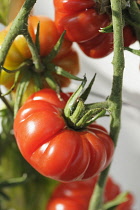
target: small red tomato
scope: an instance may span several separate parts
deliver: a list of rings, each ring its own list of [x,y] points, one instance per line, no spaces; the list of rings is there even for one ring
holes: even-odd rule
[[[56,180],[68,182],[70,181],[81,180],[87,179],[93,177],[99,173],[107,167],[111,161],[113,154],[114,149],[114,145],[112,140],[106,132],[99,126],[97,130],[97,124],[94,129],[94,124],[82,130],[75,130],[68,126],[63,115],[63,109],[65,105],[68,98],[67,94],[62,93],[60,99],[57,94],[54,90],[50,89],[45,89],[33,94],[21,108],[20,108],[14,121],[14,132],[18,146],[23,156],[37,171],[43,175],[51,178]]]

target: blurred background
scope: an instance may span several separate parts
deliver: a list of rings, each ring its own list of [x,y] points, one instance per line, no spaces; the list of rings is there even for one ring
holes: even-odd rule
[[[125,66],[123,86],[123,99],[122,116],[121,129],[118,143],[111,168],[110,174],[121,186],[122,190],[129,191],[133,193],[135,197],[135,203],[134,210],[140,210],[140,179],[139,181],[140,173],[140,133],[139,135],[140,127],[140,57],[137,56],[125,51]],[[113,57],[113,53],[106,57],[101,59],[93,59],[88,57],[80,51],[76,44],[74,44],[74,48],[78,51],[80,60],[80,66],[81,70],[79,74],[82,78],[85,73],[89,81],[94,74],[97,73],[96,80],[93,86],[91,94],[87,102],[96,102],[105,100],[110,94],[112,82],[113,69],[112,62]],[[38,15],[44,15],[50,17],[54,20],[54,12],[53,1],[41,0],[37,0],[33,10],[33,14]],[[109,118],[104,118],[97,121],[100,123],[108,129],[109,129]],[[73,81],[68,90],[74,91],[79,83]],[[139,49],[139,44],[138,42],[130,46],[133,48]],[[0,29],[2,29],[2,25],[0,25]]]

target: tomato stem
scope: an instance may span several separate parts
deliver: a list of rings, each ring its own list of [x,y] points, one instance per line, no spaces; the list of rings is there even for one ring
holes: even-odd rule
[[[9,110],[12,115],[14,114],[13,110],[11,106],[7,100],[1,92],[0,90],[0,98]]]
[[[115,1],[117,0],[111,0],[112,19],[114,35],[114,50],[113,63],[112,61],[113,67],[113,77],[112,88],[111,93],[107,101],[108,105],[109,105],[108,109],[111,114],[110,131],[110,135],[113,140],[115,146],[117,143],[118,137],[120,129],[121,118],[122,100],[122,89],[123,79],[124,61],[124,57],[123,36],[123,27],[122,6],[122,2],[121,0]],[[110,166],[104,170],[101,174],[90,201],[89,208],[89,210],[98,210],[103,209],[103,196],[105,183],[109,172]]]
[[[93,103],[94,107],[93,108],[91,103],[88,107],[88,104],[84,104],[89,94],[94,81],[96,75],[94,75],[94,76],[87,88],[83,91],[83,89],[86,83],[86,76],[84,79],[81,84],[78,88],[72,95],[69,99],[64,109],[64,118],[66,119],[68,126],[76,130],[83,129],[100,117],[103,116],[105,116],[106,111],[106,107],[100,105],[100,103],[98,103],[99,107],[94,105]]]

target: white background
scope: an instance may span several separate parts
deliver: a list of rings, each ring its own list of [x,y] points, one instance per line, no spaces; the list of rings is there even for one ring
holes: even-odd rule
[[[135,205],[134,210],[140,210],[140,71],[139,67],[140,63],[140,57],[139,57],[128,52],[125,52],[125,67],[123,87],[123,99],[122,118],[121,129],[118,144],[115,153],[110,173],[116,182],[120,184],[123,190],[130,191],[134,194],[135,198]],[[88,79],[92,79],[91,78],[96,71],[97,75],[96,80],[92,90],[92,93],[89,98],[90,103],[103,100],[110,94],[112,81],[112,77],[113,67],[111,63],[112,62],[113,54],[110,55],[105,58],[101,59],[92,59],[86,56],[80,51],[76,45],[73,46],[79,51],[81,71],[79,76],[82,76],[86,73]],[[41,15],[45,15],[54,18],[54,14],[53,1],[41,0],[37,0],[34,9],[34,14]],[[108,129],[109,123],[109,119],[104,118],[98,121]],[[69,88],[73,90],[76,88],[77,84],[73,83]],[[139,45],[140,44],[136,43],[130,47],[139,49]]]

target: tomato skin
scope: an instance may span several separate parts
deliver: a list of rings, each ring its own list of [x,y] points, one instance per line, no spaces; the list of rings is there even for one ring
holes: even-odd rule
[[[40,48],[40,54],[41,56],[45,56],[48,55],[58,40],[60,36],[54,23],[54,21],[49,18],[45,16],[30,16],[28,20],[28,28],[30,33],[33,40],[34,41],[35,41],[36,35],[36,31],[38,23],[40,22],[39,36]],[[63,53],[61,52],[62,55],[61,56],[68,52],[70,47],[71,47],[71,42],[69,42],[66,40],[64,40],[64,42],[62,46],[62,51],[64,51]]]
[[[22,154],[27,161],[40,173],[45,176],[55,179],[55,180],[68,182],[71,181],[88,179],[94,176],[99,173],[110,163],[112,154],[113,156],[114,146],[112,141],[108,134],[101,129],[96,130],[97,124],[94,131],[94,125],[90,126],[93,128],[88,127],[84,130],[76,131],[68,127],[63,116],[63,109],[68,99],[69,95],[62,93],[62,100],[59,99],[55,91],[51,89],[44,89],[40,91],[33,94],[21,108],[20,108],[14,121],[14,132],[16,139],[17,143]]]
[[[95,6],[95,2],[92,0],[54,0],[54,7],[59,11],[65,13],[65,12],[70,13],[71,13],[87,9],[87,8],[91,8]]]
[[[113,33],[100,33],[99,35],[92,39],[78,44],[81,50],[88,56],[94,58],[102,58],[108,55],[112,52],[113,52]],[[123,30],[124,42],[124,47],[127,47],[132,44],[136,41],[136,37],[134,33],[132,28],[129,26],[125,26]]]
[[[137,39],[133,29],[131,26],[127,25],[124,27],[123,33],[124,37],[124,47],[127,47],[134,43]]]
[[[89,201],[93,191],[98,178],[97,179],[97,176],[93,178],[85,181],[80,181],[68,183],[62,183],[58,184],[58,185],[54,191],[47,205],[46,206],[46,210],[56,210],[60,208],[58,208],[61,204],[61,209],[68,210],[70,210],[71,206],[74,210],[88,210]],[[114,180],[110,177],[108,177],[105,187],[104,196],[104,203],[105,203],[112,200],[118,195],[121,193],[120,186],[114,182]],[[114,209],[118,210],[132,210],[132,206],[134,201],[133,195],[129,192],[127,196],[128,197],[127,201],[119,205]]]
[[[104,33],[104,34],[99,32],[99,29],[105,27],[111,23],[110,17],[109,15],[105,13],[103,14],[99,14],[96,7],[96,3],[94,1],[90,0],[81,0],[83,1],[75,0],[54,0],[55,12],[55,21],[59,32],[61,33],[65,30],[66,30],[66,34],[68,39],[74,42],[77,42],[82,51],[88,56],[92,58],[102,58],[110,54],[113,50],[113,33]],[[127,47],[136,41],[136,37],[134,33],[132,28],[129,26],[125,26],[124,29],[124,47]]]
[[[81,43],[78,44],[82,51],[88,56],[94,58],[102,58],[110,54],[113,50],[113,34],[111,33],[100,33],[99,35],[92,39],[85,42]]]
[[[105,14],[101,14],[99,15],[94,8],[85,9],[85,10],[77,12],[78,13],[66,13],[60,12],[56,7],[55,14],[55,22],[59,33],[62,33],[65,29],[66,31],[66,35],[69,40],[75,42],[81,42],[89,40],[93,38],[99,34],[99,29],[104,27],[107,26],[110,22],[109,16]]]
[[[80,70],[79,59],[77,52],[75,50],[71,49],[65,56],[61,57],[62,58],[56,57],[53,61],[53,63],[57,66],[61,67],[62,68],[66,71],[73,75],[77,75],[78,74]],[[68,78],[61,76],[56,75],[55,77],[58,83],[62,87],[67,87],[71,82],[72,81]]]

